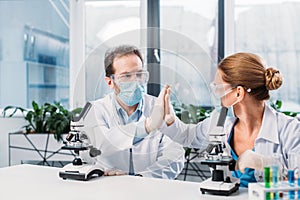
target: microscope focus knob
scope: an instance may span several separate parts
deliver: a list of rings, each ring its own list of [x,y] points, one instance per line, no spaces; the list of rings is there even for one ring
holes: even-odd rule
[[[74,165],[79,166],[77,165],[82,165],[82,161],[81,158],[75,158],[72,163]]]
[[[213,170],[212,177],[212,181],[224,181],[224,174],[223,170]]]
[[[91,148],[89,153],[91,157],[95,157],[101,155],[101,151],[94,147]]]

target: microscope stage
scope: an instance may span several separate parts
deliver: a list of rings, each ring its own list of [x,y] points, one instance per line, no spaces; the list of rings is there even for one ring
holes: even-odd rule
[[[239,190],[239,180],[233,178],[233,181],[230,183],[225,182],[221,181],[212,181],[211,178],[208,179],[200,183],[200,189],[203,195],[206,192],[213,194],[220,195],[225,195],[227,196]]]
[[[96,175],[100,176],[99,177],[103,175],[104,172],[100,169],[100,167],[96,165],[92,165],[86,164],[76,166],[71,163],[63,167],[59,172],[59,177],[63,178],[64,180],[67,179],[81,180],[86,181],[90,179]]]

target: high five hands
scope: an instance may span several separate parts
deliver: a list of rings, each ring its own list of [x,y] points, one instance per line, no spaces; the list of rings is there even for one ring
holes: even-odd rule
[[[147,133],[149,133],[160,128],[163,123],[164,121],[168,127],[169,126],[173,124],[175,120],[175,116],[174,116],[173,112],[170,112],[170,91],[171,89],[169,85],[165,85],[161,91],[154,105],[152,112],[148,118],[146,118],[145,122],[145,126]]]

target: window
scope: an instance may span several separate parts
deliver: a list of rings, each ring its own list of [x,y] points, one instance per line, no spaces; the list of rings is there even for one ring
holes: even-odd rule
[[[268,67],[272,66],[279,69],[284,78],[282,87],[277,90],[271,92],[271,98],[274,100],[283,100],[283,110],[292,111],[300,111],[299,105],[300,103],[300,79],[298,78],[300,75],[300,41],[299,37],[300,31],[298,20],[300,16],[300,0],[261,0],[257,1],[249,0],[235,0],[234,33],[234,49],[236,52],[241,51],[245,51],[255,53],[261,56],[265,61]]]
[[[111,92],[104,80],[105,75],[104,66],[104,55],[106,50],[111,47],[122,44],[129,44],[141,47],[145,46],[145,35],[143,29],[146,25],[143,9],[144,11],[146,1],[135,0],[123,1],[108,1],[110,0],[90,1],[85,1],[85,51],[86,59],[84,63],[85,71],[85,79],[86,101],[98,99]]]
[[[4,107],[8,105],[16,105],[24,107],[31,107],[31,101],[34,100],[39,103],[59,101],[65,106],[69,107],[69,34],[68,19],[69,15],[68,10],[68,0],[57,1],[53,0],[45,1],[25,0],[23,1],[0,1],[0,36],[0,107]]]
[[[172,84],[173,90],[172,100],[181,103],[211,106],[210,96],[207,85],[213,79],[216,70],[217,56],[217,45],[218,29],[217,25],[218,9],[218,1],[214,0],[200,1],[194,0],[187,2],[172,0],[160,0],[160,16],[152,16],[160,19],[160,51],[161,55],[154,57],[160,61],[161,85],[167,83]],[[147,0],[119,1],[100,1],[86,1],[85,6],[85,29],[86,59],[84,64],[86,77],[85,86],[87,100],[93,100],[102,97],[111,91],[106,85],[104,81],[103,57],[107,48],[117,45],[124,44],[133,44],[142,48],[145,60],[148,64],[147,57],[146,27],[150,25],[146,23],[147,15]],[[150,75],[155,76],[152,72]]]
[[[0,108],[9,105],[18,105],[24,107],[29,107],[32,100],[42,103],[48,101],[59,101],[68,107],[69,101],[75,97],[69,97],[70,85],[77,80],[70,80],[69,67],[69,0],[51,0],[47,1],[25,0],[23,1],[0,1],[0,23],[1,27],[0,32]],[[211,102],[207,84],[213,80],[217,65],[219,33],[218,20],[218,0],[190,0],[185,2],[177,0],[160,0],[159,20],[160,24],[160,55],[156,58],[160,61],[161,84],[170,83],[173,87],[172,100],[180,103],[210,106]],[[226,40],[225,44],[232,43],[234,52],[245,51],[259,54],[269,66],[277,67],[283,75],[284,83],[280,89],[271,92],[271,98],[285,101],[283,106],[291,106],[293,110],[300,102],[300,86],[298,77],[300,73],[298,66],[300,61],[300,41],[298,36],[300,31],[297,21],[300,7],[300,0],[236,0],[228,2],[233,3],[234,19],[230,21],[233,33],[232,41]],[[145,59],[147,63],[147,0],[127,0],[121,1],[97,0],[84,0],[84,13],[85,47],[84,78],[84,97],[85,101],[93,100],[102,97],[110,91],[104,81],[103,57],[107,48],[123,43],[132,44],[142,48]]]
[[[218,16],[218,0],[213,0],[200,1],[194,0],[187,1],[169,0],[160,0],[161,9],[160,17],[161,27],[161,77],[162,83],[169,83],[173,86],[172,89],[176,96],[174,100],[180,103],[191,104],[205,106],[211,105],[211,101],[208,89],[208,85],[213,79],[216,71],[218,54],[217,50],[218,44],[218,26],[217,22]]]

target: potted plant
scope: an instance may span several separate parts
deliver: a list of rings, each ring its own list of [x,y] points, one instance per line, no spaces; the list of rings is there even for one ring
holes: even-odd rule
[[[183,104],[177,104],[173,102],[173,106],[175,114],[182,122],[189,124],[196,124],[210,116],[212,109],[212,107],[204,108],[203,107],[190,104],[189,105]],[[189,147],[184,147],[185,151],[185,160],[186,158],[184,170],[182,172],[183,177],[181,179],[185,181],[188,174],[188,170],[192,167],[189,167],[190,163],[190,161],[197,157],[198,157],[199,153],[197,149],[193,149]],[[202,179],[200,176],[199,179],[200,177],[202,181]]]
[[[182,121],[189,124],[192,123],[192,124],[196,124],[201,121],[202,121],[208,117],[209,117],[212,110],[212,108],[208,108],[206,109],[200,106],[193,105],[191,104],[187,105],[185,104],[177,105],[174,103],[173,102],[173,106],[176,116]],[[185,158],[188,159],[190,155],[192,149],[187,147],[185,149]]]
[[[296,116],[300,113],[299,112],[289,111],[283,111],[281,110],[283,102],[281,100],[277,100],[275,101],[270,101],[270,106],[274,108],[276,111],[281,112],[288,116],[294,117],[298,117]]]
[[[34,101],[32,101],[32,109],[29,110],[21,107],[13,106],[8,106],[4,108],[3,113],[4,118],[7,114],[7,111],[13,109],[12,113],[7,116],[12,117],[17,111],[21,111],[24,117],[28,124],[24,126],[26,133],[53,133],[56,140],[59,141],[62,139],[62,134],[70,132],[70,123],[73,116],[81,112],[82,108],[77,108],[72,111],[69,111],[62,106],[58,101],[52,104],[48,103],[44,103],[44,104],[40,106]]]

